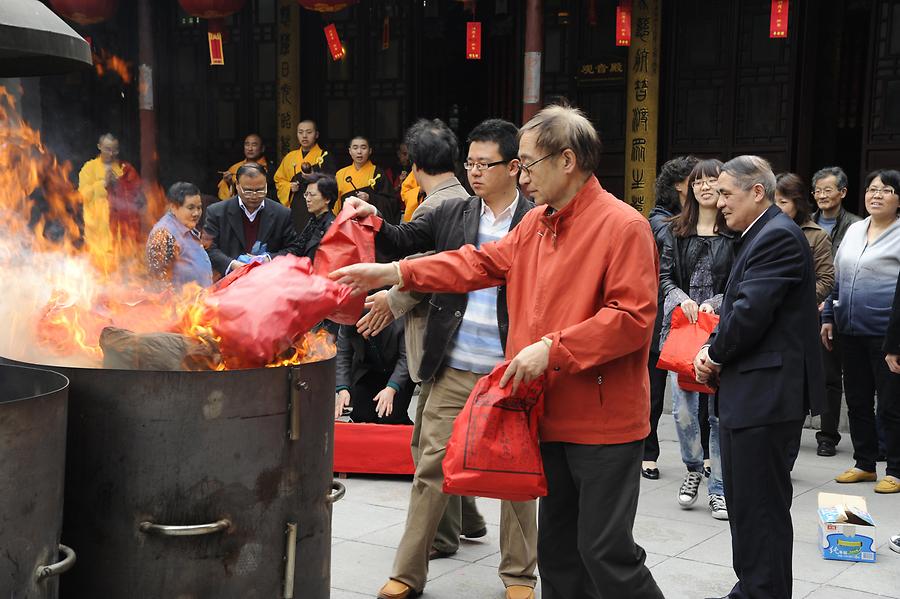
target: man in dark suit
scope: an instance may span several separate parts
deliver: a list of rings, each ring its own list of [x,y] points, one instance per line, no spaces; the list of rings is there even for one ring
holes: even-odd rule
[[[246,163],[239,168],[236,174],[236,197],[213,204],[208,208],[204,226],[203,241],[214,270],[221,276],[243,266],[251,260],[269,261],[276,256],[289,253],[300,255],[299,237],[292,223],[290,210],[279,203],[266,198],[267,186],[265,169],[255,163]]]
[[[740,156],[726,163],[718,180],[719,204],[729,228],[741,233],[740,245],[725,292],[719,326],[694,360],[698,381],[718,386],[716,401],[720,426],[723,477],[732,533],[733,566],[739,580],[727,597],[734,599],[785,599],[791,596],[792,580],[791,557],[793,535],[790,511],[792,492],[789,454],[798,445],[806,412],[819,413],[823,377],[816,306],[814,270],[810,248],[800,228],[774,205],[775,178],[767,161],[755,156]]]

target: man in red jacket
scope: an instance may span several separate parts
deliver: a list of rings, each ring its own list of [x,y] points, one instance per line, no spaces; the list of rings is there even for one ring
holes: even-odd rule
[[[521,181],[531,192],[538,207],[528,213],[518,226],[501,240],[400,263],[354,265],[332,273],[332,277],[361,291],[398,283],[411,290],[458,293],[505,284],[510,321],[506,355],[513,358],[502,380],[514,386],[546,373],[545,410],[540,426],[541,448],[550,493],[540,503],[538,557],[545,599],[594,598],[602,596],[659,599],[663,596],[645,565],[645,551],[634,542],[632,531],[637,505],[642,442],[649,432],[649,385],[646,366],[656,310],[658,259],[649,223],[636,211],[604,190],[593,173],[598,164],[600,141],[594,128],[580,110],[556,105],[542,110],[520,130]]]

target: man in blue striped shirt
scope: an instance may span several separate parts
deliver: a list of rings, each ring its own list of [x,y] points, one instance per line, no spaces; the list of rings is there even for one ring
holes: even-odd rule
[[[508,326],[505,291],[500,287],[461,294],[435,294],[431,297],[419,376],[432,384],[423,415],[420,444],[422,451],[413,483],[406,528],[397,551],[391,578],[377,594],[382,599],[404,599],[423,592],[427,576],[427,555],[448,499],[442,492],[443,476],[442,463],[454,421],[478,380],[503,360]],[[517,128],[504,120],[492,119],[479,124],[469,135],[470,148],[465,165],[475,198],[447,200],[420,218],[395,226],[385,222],[376,237],[376,248],[387,256],[397,258],[420,252],[454,250],[466,244],[480,245],[503,238],[534,204],[518,192]],[[533,599],[536,580],[537,544],[536,502],[501,502],[500,546],[501,550],[500,576],[508,599]],[[360,200],[347,200],[354,207],[366,206]]]

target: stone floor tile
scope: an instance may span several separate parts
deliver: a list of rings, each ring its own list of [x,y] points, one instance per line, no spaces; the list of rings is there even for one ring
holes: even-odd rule
[[[334,508],[332,520],[332,536],[339,539],[355,539],[363,535],[404,522],[406,518],[406,511],[358,502],[342,502],[334,503]]]
[[[669,556],[675,556],[720,533],[720,528],[703,524],[696,524],[651,516],[642,516],[635,521],[634,534],[636,542],[648,552]]]

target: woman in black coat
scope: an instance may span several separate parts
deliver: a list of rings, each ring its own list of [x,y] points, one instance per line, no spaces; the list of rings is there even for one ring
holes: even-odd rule
[[[336,218],[332,210],[338,196],[338,189],[334,177],[320,173],[314,173],[306,176],[307,185],[303,195],[310,217],[300,235],[300,255],[314,260],[317,249],[322,238]]]

